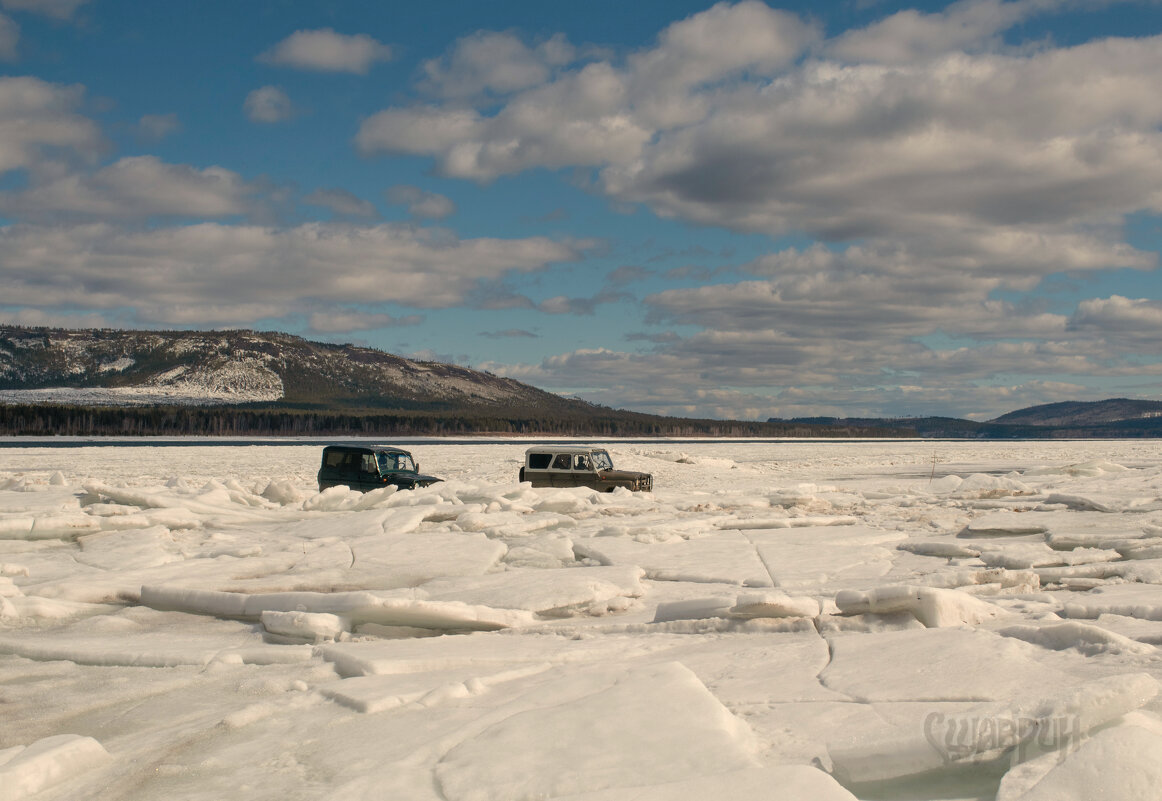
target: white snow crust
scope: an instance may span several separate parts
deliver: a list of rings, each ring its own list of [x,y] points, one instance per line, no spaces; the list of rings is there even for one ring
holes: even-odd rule
[[[443,483],[415,491],[315,491],[321,442],[102,446],[8,440],[0,450],[0,801],[296,799],[659,801],[702,799],[1154,799],[1162,779],[1162,443],[1149,441],[972,443],[741,441],[605,443],[619,466],[654,473],[653,493],[536,489],[515,480],[527,440],[505,444],[415,443],[410,449]]]

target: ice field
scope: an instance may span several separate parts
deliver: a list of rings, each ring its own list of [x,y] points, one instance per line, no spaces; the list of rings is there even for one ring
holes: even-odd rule
[[[515,481],[526,441],[505,444],[403,444],[443,483],[417,491],[315,492],[321,443],[238,446],[0,447],[0,800],[413,799],[427,801],[672,801],[676,799],[992,799],[1034,801],[1160,798],[1162,783],[1162,442],[608,442],[616,466],[654,473],[654,493],[537,489]]]

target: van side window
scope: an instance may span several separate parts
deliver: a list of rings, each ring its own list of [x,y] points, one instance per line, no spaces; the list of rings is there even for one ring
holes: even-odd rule
[[[326,452],[325,461],[325,466],[328,468],[338,468],[343,462],[345,454],[343,451],[333,450]]]
[[[361,472],[377,474],[379,473],[377,462],[374,454],[363,454],[362,456],[360,468]]]
[[[591,469],[589,459],[587,455],[577,455],[575,458],[574,469],[578,471],[588,471]]]
[[[548,469],[552,460],[552,454],[544,453],[534,453],[529,455],[528,460],[528,468],[538,470]]]
[[[565,470],[569,470],[571,467],[571,458],[569,454],[558,454],[555,458],[552,464],[552,469]]]

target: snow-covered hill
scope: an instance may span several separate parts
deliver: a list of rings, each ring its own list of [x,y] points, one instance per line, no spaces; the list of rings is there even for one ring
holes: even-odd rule
[[[348,406],[353,404],[387,408],[420,408],[517,405],[523,408],[559,408],[572,402],[515,381],[453,365],[410,360],[368,348],[312,342],[285,334],[248,331],[211,332],[32,329],[0,325],[0,402],[135,406],[157,404],[231,404],[266,401]]]

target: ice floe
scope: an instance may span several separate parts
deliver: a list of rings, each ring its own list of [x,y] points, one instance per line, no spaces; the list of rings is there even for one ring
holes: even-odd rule
[[[903,442],[770,443],[712,441],[614,447],[617,463],[655,473],[654,493],[535,488],[516,479],[524,444],[415,443],[413,453],[445,482],[415,491],[315,489],[320,442],[233,446],[0,447],[0,797],[39,801],[251,797],[498,801],[526,798],[596,801],[726,798],[820,799],[889,798],[1140,798],[1158,783],[1162,625],[1162,445],[1155,442],[938,443],[939,457]]]

